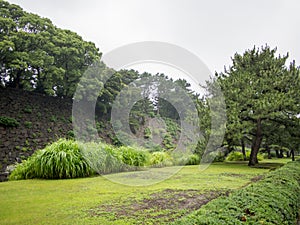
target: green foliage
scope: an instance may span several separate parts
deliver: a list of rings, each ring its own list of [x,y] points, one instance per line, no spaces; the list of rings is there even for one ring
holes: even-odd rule
[[[67,133],[67,138],[70,139],[74,139],[75,137],[74,131],[73,130],[69,130]]]
[[[134,166],[139,167],[144,166],[148,164],[149,158],[148,152],[146,152],[146,150],[139,149],[128,146],[122,146],[117,149],[117,150],[121,157],[122,162],[130,166]]]
[[[26,113],[31,114],[32,113],[32,109],[31,106],[27,106],[22,110]]]
[[[220,163],[209,166],[204,172],[199,172],[199,166],[188,166],[183,168],[168,179],[164,181],[154,185],[132,187],[113,182],[106,178],[101,176],[90,178],[77,179],[55,180],[47,181],[35,179],[15,182],[10,182],[0,183],[1,189],[0,213],[1,220],[8,224],[34,224],[33,217],[40,224],[57,224],[60,220],[65,224],[159,224],[169,223],[174,220],[181,218],[189,212],[181,207],[187,203],[192,207],[197,204],[198,197],[191,199],[195,192],[209,195],[213,189],[213,193],[221,191],[225,188],[231,190],[246,185],[252,177],[262,174],[267,173],[268,169],[262,169],[250,168],[242,164],[235,164]],[[127,174],[113,174],[108,176],[130,177],[140,179],[138,175],[144,171],[132,173]],[[169,172],[169,168],[155,168],[151,169],[162,173]],[[146,200],[146,207],[139,207],[139,202]],[[47,214],[54,216],[45,216],[45,207],[41,207],[42,203],[47,205]],[[122,215],[118,215],[113,209],[118,207]],[[161,210],[167,205],[171,206],[172,210]],[[237,173],[237,170],[240,176],[232,177],[228,175]],[[180,195],[172,196],[172,192],[181,193]],[[129,215],[132,210],[136,211],[134,216]],[[101,214],[100,207],[105,207]],[[172,197],[171,202],[165,200]],[[207,197],[199,199],[206,201]],[[132,209],[127,214],[129,206]],[[149,204],[149,201],[154,202],[154,204]]]
[[[172,136],[168,133],[167,132],[164,136],[163,143],[164,147],[168,150],[172,150],[175,149],[176,146],[175,145],[173,142],[173,140]]]
[[[0,116],[0,125],[4,126],[5,127],[15,127],[19,126],[19,123],[16,119],[9,117],[4,116]]]
[[[81,151],[78,145],[78,143],[70,140],[61,139],[48,146],[47,145],[45,149],[36,151],[29,159],[17,165],[15,170],[12,173],[9,178],[10,180],[29,179],[35,178],[50,179],[61,179],[82,177],[86,177],[91,175],[93,171],[91,169],[89,165],[83,156]]]
[[[167,132],[174,138],[177,139],[180,131],[180,125],[179,127],[178,123],[174,122],[176,121],[168,118],[165,118],[164,120],[166,124],[167,128]]]
[[[164,151],[163,147],[159,144],[154,143],[152,140],[149,140],[144,143],[144,147],[150,151],[148,152],[155,152]]]
[[[227,224],[231,225],[244,224],[295,224],[300,206],[300,195],[298,194],[300,191],[300,162],[293,162],[277,170],[270,173],[262,180],[256,183],[250,185],[245,188],[236,191],[229,195],[229,197],[221,197],[213,200],[199,210],[176,222],[174,224],[180,225],[178,224],[190,225],[195,224],[212,225]]]
[[[109,136],[112,140],[113,145],[118,146],[128,145],[131,146],[135,144],[131,139],[130,135],[125,132],[121,131],[117,132],[117,136],[115,133],[109,133]],[[126,143],[124,143],[122,142],[126,141]],[[119,139],[120,137],[120,141]]]
[[[242,152],[237,151],[233,151],[229,153],[226,158],[226,161],[244,161],[244,158]],[[257,157],[258,161],[262,161],[264,158],[263,154],[259,153],[258,153]],[[246,151],[246,160],[249,160],[250,158],[250,151]]]
[[[24,124],[25,127],[29,129],[32,128],[32,122],[28,121],[25,121]]]
[[[203,163],[219,162],[223,162],[225,159],[224,153],[223,153],[220,151],[215,151],[211,152],[206,155],[205,154],[205,158],[203,157],[201,158],[203,159],[201,159]]]
[[[153,138],[152,137],[152,133],[150,128],[148,127],[147,126],[144,130],[144,138],[149,139]]]
[[[16,166],[16,168],[10,176],[10,180],[39,178],[48,179],[58,179],[82,177],[89,176],[96,173],[101,174],[105,174],[126,171],[136,170],[140,167],[143,167],[150,164],[150,154],[145,150],[132,147],[127,147],[123,146],[118,148],[108,144],[91,142],[82,143],[71,140],[61,139],[48,146],[45,149],[36,151],[31,157]],[[25,147],[20,150],[26,151],[31,149]]]
[[[269,139],[275,142],[278,142],[274,136],[284,136],[283,134],[289,132],[286,128],[291,127],[299,126],[299,120],[297,116],[300,110],[298,92],[300,83],[299,68],[298,69],[293,61],[287,67],[288,54],[281,56],[276,54],[277,48],[272,49],[267,45],[260,48],[255,47],[246,51],[242,54],[236,53],[232,59],[232,65],[222,73],[216,74],[216,81],[220,85],[225,98],[228,116],[227,120],[225,140],[231,146],[236,146],[245,137],[250,138],[252,144],[253,158],[249,160],[249,165],[253,165],[257,163],[257,154],[263,140],[263,138]],[[290,137],[280,141],[287,143],[293,139]],[[284,126],[285,129],[279,131],[280,126]]]
[[[58,96],[67,96],[71,97],[82,74],[94,61],[99,59],[101,55],[99,51],[93,43],[84,41],[79,35],[68,30],[60,29],[53,25],[50,19],[42,18],[34,14],[25,12],[21,7],[1,0],[0,17],[0,22],[2,30],[0,36],[1,66],[2,64],[0,78],[2,86],[17,88]]]
[[[87,143],[80,143],[80,148],[83,149],[83,153],[85,158],[88,162],[91,167],[96,173],[101,174],[106,174],[124,171],[126,171],[126,167],[124,165],[121,160],[121,157],[113,146],[111,145],[100,143],[91,142]]]
[[[57,121],[57,117],[53,115],[50,117],[50,121],[52,122],[56,122]]]
[[[200,159],[199,155],[195,154],[193,154],[189,156],[187,160],[186,165],[199,165],[200,163]]]
[[[173,164],[173,160],[171,156],[166,152],[165,152],[159,151],[161,152],[154,152],[152,153],[150,158],[150,162],[149,162],[151,166],[156,167],[172,166]]]

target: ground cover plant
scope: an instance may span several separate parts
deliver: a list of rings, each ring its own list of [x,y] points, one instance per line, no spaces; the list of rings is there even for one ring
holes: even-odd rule
[[[228,196],[230,197],[222,197],[212,201],[187,217],[176,222],[175,224],[183,224],[187,225],[192,224],[201,224],[206,225],[213,224],[217,225],[222,224],[233,224],[231,225],[244,224],[296,224],[296,221],[299,216],[300,202],[300,161],[295,161],[297,162],[290,163],[281,168],[266,175],[264,179],[245,188],[235,191]]]
[[[164,224],[169,223],[193,211],[195,207],[200,207],[201,203],[205,203],[215,197],[226,194],[234,189],[240,188],[250,182],[258,180],[261,176],[268,172],[270,168],[249,168],[246,162],[232,163],[215,163],[209,166],[209,168],[203,171],[199,170],[199,166],[186,166],[176,174],[170,178],[162,182],[149,186],[134,187],[119,184],[109,181],[110,177],[120,176],[123,175],[119,173],[107,175],[106,179],[100,176],[76,179],[43,180],[37,179],[12,181],[0,183],[0,224],[121,224]],[[134,177],[138,180],[140,171],[125,173]],[[163,173],[168,167],[162,168],[155,168]],[[119,210],[124,208],[123,215]],[[183,207],[189,203],[191,207]],[[279,162],[286,162],[284,158]],[[178,207],[172,207],[175,203]],[[273,160],[273,165],[277,163]]]

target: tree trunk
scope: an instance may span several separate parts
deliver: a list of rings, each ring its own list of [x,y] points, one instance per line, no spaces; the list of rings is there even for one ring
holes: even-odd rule
[[[253,166],[257,164],[258,162],[257,156],[262,140],[262,130],[261,119],[257,119],[257,127],[255,135],[253,138],[251,149],[251,152],[249,161],[248,166]]]
[[[283,158],[284,156],[283,155],[283,151],[284,150],[280,149],[279,154],[279,158]]]
[[[271,159],[272,158],[270,149],[268,144],[266,144],[266,150],[268,155],[268,159]]]
[[[290,153],[291,153],[292,159],[292,161],[295,161],[295,156],[293,148]]]
[[[280,158],[279,152],[276,148],[275,153],[276,151],[276,157],[279,158]]]
[[[245,144],[243,137],[241,140],[242,152],[244,161],[248,160],[247,159],[246,157]]]

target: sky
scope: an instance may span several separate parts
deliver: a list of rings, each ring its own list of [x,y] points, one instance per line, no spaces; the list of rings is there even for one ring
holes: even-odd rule
[[[245,50],[250,49],[254,46],[260,47],[267,44],[272,48],[277,47],[278,53],[283,54],[290,53],[289,61],[295,60],[298,66],[300,62],[300,1],[296,0],[208,0],[204,1],[200,0],[43,0],[39,1],[25,0],[7,0],[11,3],[18,4],[27,11],[49,18],[58,27],[75,31],[86,40],[94,42],[101,52],[106,53],[114,49],[127,44],[143,41],[159,41],[174,44],[186,49],[199,57],[207,66],[212,73],[224,71],[224,66],[229,66],[231,62],[231,57],[237,52],[242,54]],[[154,68],[150,66],[148,72],[154,72]],[[142,70],[141,66],[137,69]]]

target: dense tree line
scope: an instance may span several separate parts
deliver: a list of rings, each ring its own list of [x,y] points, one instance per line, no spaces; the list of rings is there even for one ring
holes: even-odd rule
[[[21,7],[1,0],[0,3],[0,58],[0,84],[5,87],[10,87],[23,89],[51,95],[71,97],[74,93],[77,84],[83,72],[96,60],[100,59],[101,54],[94,43],[85,41],[77,34],[71,31],[58,28],[48,19],[42,18],[37,15],[23,11]]]
[[[97,98],[96,106],[102,115],[109,115],[112,107],[118,94],[132,82],[151,77],[152,81],[142,92],[134,88],[127,92],[128,97],[135,95],[140,95],[142,100],[135,103],[130,115],[130,126],[133,131],[137,131],[149,117],[155,116],[180,121],[179,114],[171,103],[162,97],[171,90],[173,102],[180,104],[182,95],[176,99],[177,88],[182,88],[197,106],[201,130],[203,138],[194,151],[201,155],[211,135],[218,132],[211,129],[211,119],[210,104],[208,99],[193,92],[188,81],[181,79],[175,81],[162,74],[152,75],[148,73],[142,73],[132,70],[125,70],[115,71],[107,67],[101,60],[101,53],[94,43],[85,41],[77,34],[71,31],[58,28],[48,19],[24,11],[19,6],[0,0],[0,86],[5,87],[17,88],[60,97],[73,97],[76,90],[76,98],[87,101],[93,101]],[[287,63],[288,55],[281,56],[276,53],[277,49],[271,49],[268,45],[261,48],[254,48],[246,51],[242,54],[236,53],[232,59],[232,65],[223,72],[217,73],[212,81],[208,81],[206,88],[212,97],[217,95],[214,84],[219,84],[225,97],[227,120],[224,144],[230,153],[236,146],[242,146],[242,150],[245,156],[245,146],[251,146],[251,154],[249,165],[258,164],[257,155],[262,146],[269,152],[270,146],[275,144],[290,149],[293,157],[295,150],[299,149],[300,123],[299,118],[300,110],[298,90],[300,86],[299,69],[294,62]],[[103,83],[103,77],[109,77],[108,81]],[[160,83],[159,78],[169,82]],[[129,102],[122,102],[123,106]]]

